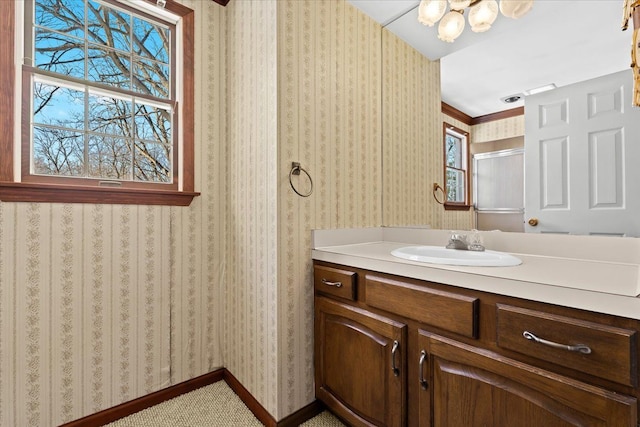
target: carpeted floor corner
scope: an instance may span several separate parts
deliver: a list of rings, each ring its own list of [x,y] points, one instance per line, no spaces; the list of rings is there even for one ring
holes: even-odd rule
[[[328,411],[324,411],[315,417],[306,422],[302,424],[301,423],[301,427],[346,427],[345,425]]]
[[[224,381],[219,381],[149,408],[117,421],[106,425],[108,427],[214,427],[218,426],[225,427],[259,427],[264,426],[254,416],[235,393],[229,387]],[[301,425],[305,427],[344,427],[343,423],[326,411]]]

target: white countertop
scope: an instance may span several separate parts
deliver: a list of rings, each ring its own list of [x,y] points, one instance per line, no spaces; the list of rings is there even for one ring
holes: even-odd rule
[[[518,233],[482,232],[483,238],[488,249],[511,253],[524,261],[521,265],[512,267],[472,267],[430,264],[397,258],[390,254],[391,250],[410,245],[446,245],[449,231],[418,228],[364,228],[365,229],[317,230],[313,232],[313,259],[406,277],[446,284],[460,287],[632,318],[640,320],[640,239],[604,237],[529,235]]]

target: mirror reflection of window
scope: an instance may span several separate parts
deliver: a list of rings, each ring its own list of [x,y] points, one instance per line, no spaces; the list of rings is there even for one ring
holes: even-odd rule
[[[469,209],[469,176],[468,172],[469,168],[468,155],[468,133],[451,125],[445,123],[444,130],[445,191],[446,195],[445,209]]]

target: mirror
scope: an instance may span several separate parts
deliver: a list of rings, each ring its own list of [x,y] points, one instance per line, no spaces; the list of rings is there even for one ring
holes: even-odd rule
[[[441,65],[442,100],[473,118],[523,105],[523,100],[511,105],[504,104],[499,99],[551,83],[561,86],[628,69],[630,32],[621,32],[621,3],[608,0],[546,2],[537,0],[530,14],[531,21],[510,21],[501,15],[488,33],[474,34],[467,28],[445,56],[431,63]],[[383,83],[383,224],[388,225],[406,225],[429,224],[438,228],[472,228],[474,223],[468,212],[445,212],[434,202],[429,188],[424,191],[415,182],[421,182],[425,188],[443,180],[441,150],[419,148],[420,141],[437,141],[433,145],[440,145],[438,123],[419,124],[425,108],[430,111],[439,107],[426,99],[441,90],[433,85],[428,66],[399,46],[399,42],[413,43],[411,39],[422,39],[424,44],[443,43],[430,37],[435,29],[417,24],[417,11],[410,10],[383,21]],[[413,94],[403,80],[423,85],[423,95]],[[371,3],[379,7],[395,0],[368,2],[351,1],[356,7],[363,8],[357,3]],[[560,30],[553,30],[550,15],[558,17]],[[582,65],[584,60],[594,61],[595,65]],[[543,48],[536,52],[527,43]],[[596,35],[603,27],[608,35]],[[427,158],[426,162],[420,163],[419,156]],[[403,76],[398,79],[386,73]],[[509,35],[511,29],[519,36]],[[527,77],[522,82],[515,77]],[[414,49],[423,49],[415,44]],[[403,69],[398,63],[407,65]]]

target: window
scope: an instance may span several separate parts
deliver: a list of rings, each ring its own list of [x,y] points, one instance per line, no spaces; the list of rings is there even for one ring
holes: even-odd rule
[[[0,199],[19,200],[19,193],[29,192],[29,200],[110,203],[189,204],[193,196],[193,133],[193,11],[169,0],[166,11],[144,3],[133,9],[132,3],[112,0],[28,0],[10,4],[24,4],[24,52],[21,66],[22,72],[21,147],[12,152],[20,155],[20,162],[13,161],[12,166],[19,165],[20,172],[6,170],[8,162],[0,162],[0,181],[14,181],[12,185],[0,182]],[[9,6],[0,6],[0,12],[8,12]],[[0,65],[3,72],[8,65],[3,61]]]
[[[445,182],[445,209],[456,210],[467,210],[470,208],[469,197],[469,175],[468,171],[469,167],[468,152],[468,133],[461,130],[451,125],[444,123],[444,160]]]

